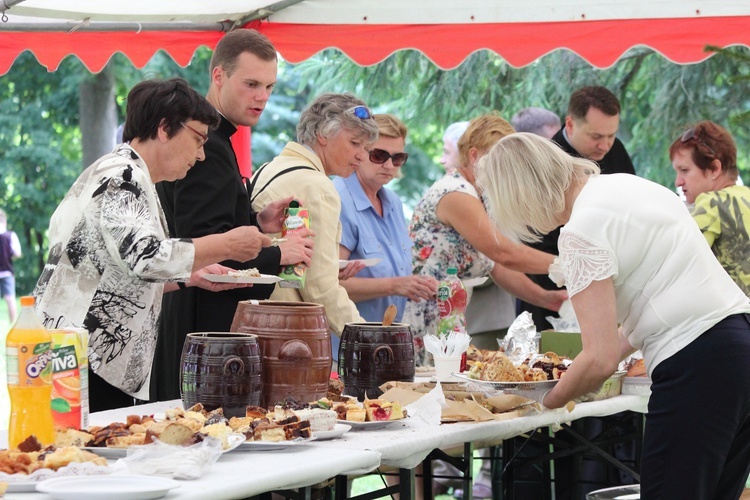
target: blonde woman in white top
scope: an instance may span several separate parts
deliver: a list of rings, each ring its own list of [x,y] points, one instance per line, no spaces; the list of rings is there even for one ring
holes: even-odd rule
[[[584,348],[563,378],[551,391],[526,394],[552,409],[596,389],[616,370],[619,362],[636,349],[641,349],[653,384],[646,421],[641,472],[641,498],[738,498],[750,469],[750,346],[750,301],[722,269],[680,200],[667,188],[634,176],[619,174],[601,176],[595,163],[569,156],[541,137],[519,133],[500,140],[480,163],[477,183],[488,200],[491,215],[504,233],[523,241],[533,241],[542,234],[564,224],[558,245],[567,287],[581,327]],[[551,204],[539,200],[558,200]]]

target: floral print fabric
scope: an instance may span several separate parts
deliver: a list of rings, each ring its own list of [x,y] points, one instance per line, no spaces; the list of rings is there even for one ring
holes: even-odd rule
[[[730,276],[748,297],[750,297],[750,188],[746,186],[734,185],[718,191],[713,191],[700,194],[697,198],[692,213],[693,217],[720,263]]]
[[[412,254],[413,272],[419,275],[429,275],[439,280],[446,279],[448,267],[456,267],[460,280],[488,276],[494,265],[493,261],[477,250],[454,229],[438,220],[437,207],[440,201],[446,194],[454,192],[464,193],[479,199],[476,189],[457,172],[445,176],[433,184],[415,208],[410,226],[410,236],[413,242]],[[417,366],[423,366],[426,360],[422,337],[429,333],[436,334],[439,316],[436,300],[416,302],[407,301],[403,322],[411,325],[414,337]]]

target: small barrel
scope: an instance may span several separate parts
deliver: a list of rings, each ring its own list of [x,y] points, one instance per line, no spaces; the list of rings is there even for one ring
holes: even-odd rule
[[[259,405],[261,392],[261,362],[259,344],[256,336],[243,333],[221,332],[188,333],[183,348],[180,365],[180,384],[182,401],[186,409],[199,402],[209,411],[221,407],[226,417],[244,417],[247,405]]]

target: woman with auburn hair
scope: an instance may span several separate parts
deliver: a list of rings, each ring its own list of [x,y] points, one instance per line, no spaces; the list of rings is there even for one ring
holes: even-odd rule
[[[729,132],[722,127],[710,121],[702,121],[687,129],[670,147],[669,154],[676,174],[675,185],[682,189],[688,203],[694,204],[692,215],[716,257],[724,268],[746,295],[750,297],[750,188],[737,184],[738,174],[735,143]]]
[[[750,357],[750,301],[722,269],[678,197],[667,188],[628,174],[601,175],[594,162],[569,156],[548,141],[532,134],[518,133],[500,140],[480,162],[477,182],[487,200],[494,222],[513,239],[534,242],[539,234],[564,224],[558,244],[566,285],[580,325],[584,347],[561,380],[550,390],[515,391],[549,408],[560,408],[571,400],[598,389],[617,368],[620,361],[637,349],[642,350],[652,383],[644,436],[641,469],[641,498],[738,498],[750,469],[750,379],[747,375]],[[705,401],[721,401],[715,406]]]
[[[445,279],[448,267],[456,267],[460,280],[489,276],[506,291],[529,302],[557,311],[567,295],[564,291],[547,291],[532,282],[524,273],[547,273],[555,256],[510,241],[493,227],[475,186],[475,164],[500,138],[514,133],[514,129],[506,120],[495,114],[487,114],[473,119],[458,142],[460,162],[458,170],[439,179],[417,204],[411,221],[410,234],[414,244],[412,251],[413,270],[415,274],[431,276],[438,280]],[[417,365],[425,364],[422,336],[429,333],[435,334],[439,317],[437,302],[433,300],[417,302],[409,300],[403,322],[411,324],[415,337]]]

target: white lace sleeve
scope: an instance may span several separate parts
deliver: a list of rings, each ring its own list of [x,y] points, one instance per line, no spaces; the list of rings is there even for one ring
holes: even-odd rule
[[[618,273],[617,262],[613,252],[610,248],[606,248],[583,236],[570,231],[566,231],[561,233],[558,243],[559,254],[565,277],[567,290],[571,297],[587,287],[592,281],[604,279],[611,276],[616,277]]]

